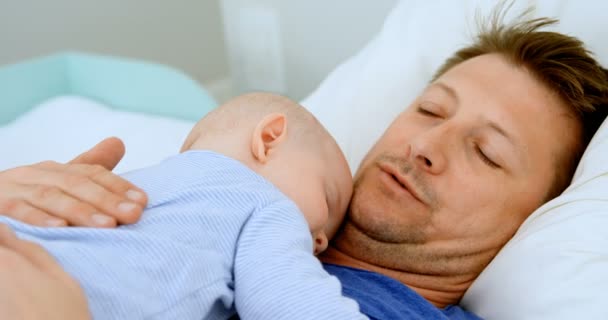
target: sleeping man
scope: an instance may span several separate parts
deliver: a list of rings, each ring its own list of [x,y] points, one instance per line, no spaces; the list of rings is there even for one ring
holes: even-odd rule
[[[463,317],[462,310],[457,305],[466,290],[527,217],[542,204],[560,194],[569,183],[577,163],[588,142],[605,117],[608,98],[608,82],[606,73],[579,40],[563,34],[538,30],[553,22],[546,18],[506,25],[496,22],[480,32],[474,43],[461,49],[446,61],[426,88],[392,123],[364,158],[354,177],[353,195],[343,223],[327,249],[321,256],[325,269],[341,281],[344,295],[357,301],[362,312],[372,319],[445,319]],[[135,208],[127,213],[104,205],[116,199],[128,200],[125,191],[136,188],[124,181],[108,184],[117,177],[93,164],[104,164],[110,168],[121,158],[122,148],[106,143],[80,159],[79,163],[34,165],[15,169],[20,175],[7,171],[0,174],[0,194],[7,194],[0,203],[21,203],[3,211],[8,215],[36,223],[36,219],[56,216],[75,224],[88,224],[90,215],[78,210],[43,210],[63,201],[92,207],[121,223],[136,220],[140,211]],[[58,191],[47,198],[34,198],[29,195],[40,186]],[[83,178],[83,189],[74,188],[64,183],[76,176]],[[142,205],[144,197],[139,197],[136,207]]]

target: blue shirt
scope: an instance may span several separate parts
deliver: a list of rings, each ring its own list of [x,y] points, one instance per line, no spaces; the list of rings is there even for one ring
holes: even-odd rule
[[[479,320],[480,318],[458,306],[452,305],[442,309],[437,308],[413,290],[399,282],[389,277],[376,273],[364,270],[330,264],[324,264],[324,269],[339,279],[343,287],[343,295],[352,298],[358,302],[362,313],[366,314],[370,319],[381,320],[392,320],[396,319],[421,320],[447,319],[458,320]]]

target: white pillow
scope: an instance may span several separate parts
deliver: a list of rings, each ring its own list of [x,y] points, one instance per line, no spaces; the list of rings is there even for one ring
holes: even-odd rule
[[[0,170],[47,160],[66,162],[88,149],[104,138],[115,135],[124,141],[127,151],[124,158],[114,171],[119,173],[157,163],[168,156],[177,153],[186,136],[192,127],[192,122],[139,113],[134,113],[115,110],[98,102],[78,96],[61,96],[47,100],[7,125],[0,128],[0,144],[3,150],[0,159]]]
[[[490,319],[608,319],[608,310],[603,305],[608,302],[604,290],[608,284],[608,129],[605,124],[599,131],[580,164],[573,184],[564,194],[534,212],[514,237],[479,277],[465,295],[462,304],[471,311]],[[487,13],[498,1],[469,0],[457,1],[412,1],[399,2],[387,18],[382,30],[363,50],[334,70],[314,93],[301,103],[313,112],[335,137],[345,152],[354,173],[362,158],[396,115],[408,105],[425,85],[439,65],[458,48],[469,43],[476,30],[475,12]],[[560,18],[562,22],[554,29],[583,39],[604,65],[608,67],[608,43],[604,36],[604,30],[608,30],[607,2],[559,1],[517,1],[508,16],[514,16],[530,3],[537,2],[536,16],[550,16]]]

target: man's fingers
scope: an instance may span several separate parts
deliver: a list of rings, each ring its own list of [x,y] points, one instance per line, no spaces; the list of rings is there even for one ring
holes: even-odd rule
[[[41,210],[55,217],[66,220],[72,225],[79,226],[104,227],[116,227],[116,220],[112,217],[103,213],[98,209],[88,203],[76,198],[66,193],[62,189],[52,186],[40,185],[34,186],[20,186],[15,188],[23,188],[23,190],[17,190],[24,198],[28,203],[33,204]]]
[[[19,176],[19,184],[13,183],[0,197],[0,213],[11,216],[21,221],[26,221],[30,218],[17,213],[24,213],[25,209],[17,208],[17,204],[22,207],[23,203],[27,203],[30,207],[34,207],[52,216],[68,221],[70,225],[100,227],[116,227],[116,220],[112,217],[112,213],[105,212],[86,201],[64,191],[65,190],[72,190],[80,194],[90,192],[101,192],[103,199],[97,201],[103,203],[105,199],[117,196],[99,186],[87,177],[73,174],[66,171],[52,170],[62,166],[68,166],[50,162],[13,170],[10,174]]]
[[[52,216],[77,226],[112,227],[118,223],[125,224],[133,223],[139,220],[147,203],[147,196],[143,191],[125,179],[110,171],[124,154],[124,145],[118,138],[110,138],[103,141],[68,164],[62,164],[50,161],[15,168],[0,172],[0,214],[13,217],[18,220],[38,225],[62,225],[59,221],[47,220]]]
[[[119,139],[115,137],[111,137],[105,139],[89,150],[81,154],[69,162],[71,164],[95,164],[100,165],[109,170],[113,170],[123,157],[125,153],[125,147],[123,142]]]
[[[144,192],[128,181],[100,166],[86,165],[76,165],[78,164],[66,165],[52,162],[40,163],[41,167],[50,171],[36,178],[36,183],[40,183],[48,185],[55,184],[73,197],[91,205],[98,209],[100,213],[114,217],[120,224],[127,224],[136,222],[140,217],[147,202],[147,198]]]
[[[100,171],[88,177],[94,183],[90,185],[90,190],[87,192],[81,192],[75,188],[69,190],[74,190],[75,196],[82,200],[95,205],[105,213],[115,217],[120,224],[129,224],[134,223],[139,220],[147,203],[147,196],[143,191],[126,180],[108,171]],[[86,169],[81,167],[73,167],[72,170],[76,171]]]
[[[0,199],[0,212],[7,216],[19,221],[32,225],[43,227],[59,227],[66,226],[69,224],[66,220],[52,216],[30,204],[26,201],[21,199]]]

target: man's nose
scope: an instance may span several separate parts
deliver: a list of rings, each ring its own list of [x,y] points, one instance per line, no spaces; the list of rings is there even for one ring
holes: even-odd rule
[[[441,127],[435,127],[417,135],[410,143],[410,157],[419,169],[426,171],[432,174],[439,174],[447,167],[447,150],[450,143],[450,137],[448,131]]]

